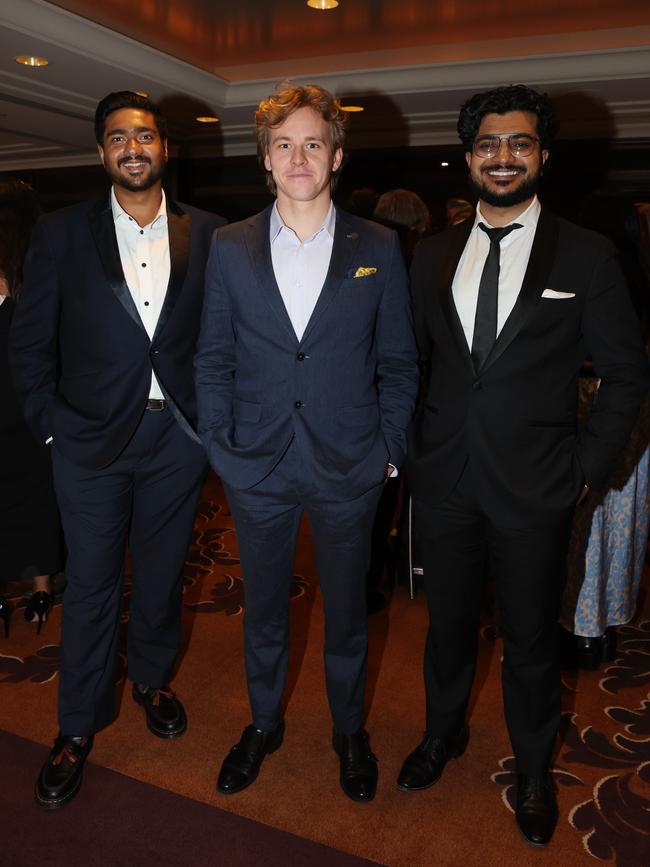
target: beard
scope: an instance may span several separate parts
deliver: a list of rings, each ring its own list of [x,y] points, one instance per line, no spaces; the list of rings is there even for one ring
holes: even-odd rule
[[[145,191],[153,187],[162,177],[164,173],[165,164],[163,163],[154,169],[150,160],[145,158],[144,161],[151,169],[147,177],[132,181],[126,176],[119,171],[120,166],[129,160],[125,159],[118,161],[117,168],[106,167],[107,172],[114,185],[131,192],[140,192]]]
[[[531,199],[537,192],[540,180],[540,171],[529,173],[525,180],[513,189],[506,190],[503,192],[487,187],[482,177],[478,181],[471,173],[469,179],[471,188],[479,199],[494,207],[511,207]],[[501,167],[510,170],[514,169],[520,171],[519,167],[511,165]]]

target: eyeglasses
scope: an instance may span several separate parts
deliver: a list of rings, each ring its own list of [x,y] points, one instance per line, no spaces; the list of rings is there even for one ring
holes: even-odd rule
[[[539,141],[539,139],[526,134],[517,133],[503,136],[495,135],[490,135],[482,136],[474,140],[472,149],[474,154],[480,158],[490,158],[496,155],[500,151],[502,141],[506,141],[511,154],[516,157],[525,157],[530,155]]]

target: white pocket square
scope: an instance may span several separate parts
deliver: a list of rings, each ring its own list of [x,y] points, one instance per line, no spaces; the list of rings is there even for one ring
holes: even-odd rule
[[[541,298],[547,298],[551,299],[562,300],[576,297],[574,292],[563,291],[546,288],[543,292]]]

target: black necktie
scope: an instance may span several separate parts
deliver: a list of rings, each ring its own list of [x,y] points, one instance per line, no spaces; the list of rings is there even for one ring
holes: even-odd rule
[[[521,224],[514,223],[504,227],[489,228],[482,223],[477,224],[490,238],[490,248],[484,266],[480,280],[472,343],[471,353],[475,368],[478,372],[482,366],[496,340],[497,328],[498,288],[500,265],[500,241],[514,229],[521,228]]]

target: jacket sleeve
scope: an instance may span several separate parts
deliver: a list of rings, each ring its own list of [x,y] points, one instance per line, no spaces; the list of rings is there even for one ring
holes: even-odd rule
[[[60,290],[56,264],[44,222],[41,217],[34,230],[24,265],[24,279],[22,291],[17,302],[10,333],[10,365],[16,391],[23,406],[26,420],[38,440],[43,444],[52,434],[48,411],[50,405],[56,396],[58,372],[58,336],[60,301]]]

